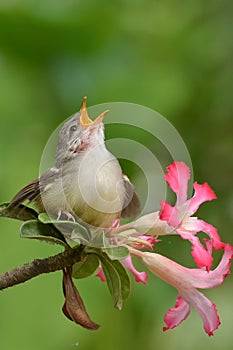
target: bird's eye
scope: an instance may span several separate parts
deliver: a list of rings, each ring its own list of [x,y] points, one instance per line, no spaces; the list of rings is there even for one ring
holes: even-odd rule
[[[74,125],[70,127],[70,132],[75,132],[77,130],[77,126],[75,125]]]

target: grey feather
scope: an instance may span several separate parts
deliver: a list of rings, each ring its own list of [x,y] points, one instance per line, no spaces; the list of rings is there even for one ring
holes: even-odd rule
[[[130,181],[126,175],[123,175],[123,179],[126,192],[126,198],[125,202],[121,215],[122,218],[127,219],[138,216],[140,212],[140,200],[138,195],[133,185]]]

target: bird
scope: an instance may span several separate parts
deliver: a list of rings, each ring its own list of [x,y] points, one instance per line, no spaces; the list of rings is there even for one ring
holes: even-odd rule
[[[65,217],[69,220],[78,221],[83,223],[96,230],[106,230],[112,227],[113,224],[121,219],[129,219],[137,216],[140,212],[140,200],[135,188],[128,178],[123,172],[117,158],[107,150],[105,143],[105,139],[103,119],[109,111],[106,110],[93,120],[88,115],[86,104],[87,99],[85,96],[82,101],[80,110],[64,123],[59,133],[54,165],[19,191],[9,203],[9,207],[17,207],[26,201],[34,205],[39,213],[46,213],[53,218],[61,219]]]

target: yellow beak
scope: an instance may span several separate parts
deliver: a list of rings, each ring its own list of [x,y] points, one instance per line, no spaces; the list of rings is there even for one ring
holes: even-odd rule
[[[107,110],[102,113],[93,121],[89,118],[86,108],[86,102],[87,98],[86,95],[83,99],[80,111],[81,113],[80,118],[80,122],[83,127],[87,127],[96,125],[100,124],[105,116],[109,111],[110,110]]]

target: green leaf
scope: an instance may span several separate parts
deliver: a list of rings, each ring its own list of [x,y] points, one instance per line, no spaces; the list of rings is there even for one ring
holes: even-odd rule
[[[40,221],[45,224],[50,223],[52,223],[52,221],[50,217],[47,213],[40,213],[38,216],[39,221]]]
[[[122,309],[122,303],[128,296],[130,292],[130,280],[128,275],[125,269],[122,265],[118,260],[111,260],[106,254],[96,250],[96,252],[100,260],[110,293],[113,299],[115,307],[120,310]]]
[[[114,305],[117,309],[121,310],[122,308],[122,303],[121,284],[121,280],[119,275],[111,260],[108,258],[106,254],[104,256],[104,254],[100,256],[100,258],[104,274],[106,278],[107,284],[111,295],[113,299]]]
[[[112,262],[120,277],[121,281],[121,291],[122,299],[125,300],[127,299],[130,293],[131,289],[131,285],[129,277],[127,272],[123,265],[117,260],[113,260]]]
[[[91,234],[88,228],[80,223],[66,220],[57,220],[53,219],[45,213],[41,213],[40,215],[39,213],[38,219],[44,224],[50,224],[54,226],[58,230],[67,238],[75,242],[80,242],[80,240],[83,244],[87,244],[90,240],[90,236]]]
[[[72,277],[79,279],[81,278],[85,278],[91,275],[95,272],[99,265],[99,261],[96,255],[92,254],[85,256],[82,261],[78,262],[72,266]]]
[[[67,247],[67,244],[64,238],[58,230],[52,225],[48,224],[46,225],[36,220],[31,220],[26,222],[21,226],[20,231],[21,237],[26,238],[42,240],[50,243],[59,244],[63,246]]]
[[[33,209],[26,206],[22,204],[16,207],[9,207],[9,204],[11,203],[3,203],[1,204],[0,205],[0,217],[3,217],[15,219],[23,221],[25,221],[37,219],[38,215],[38,213]]]
[[[122,246],[117,246],[115,247],[105,248],[105,252],[111,260],[120,260],[126,258],[129,254],[129,252],[127,248]]]
[[[91,245],[96,248],[109,248],[111,247],[109,242],[105,235],[104,231],[100,231],[102,232],[95,233],[95,237],[92,238]]]

